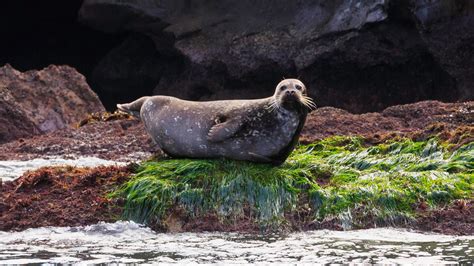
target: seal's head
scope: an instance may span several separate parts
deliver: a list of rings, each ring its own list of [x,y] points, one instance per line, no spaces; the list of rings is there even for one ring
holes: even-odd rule
[[[273,97],[273,101],[271,104],[272,109],[278,109],[283,108],[288,110],[295,109],[301,109],[302,106],[308,109],[316,108],[316,106],[310,97],[307,96],[307,90],[304,84],[300,80],[296,79],[285,79],[276,86],[275,93]]]

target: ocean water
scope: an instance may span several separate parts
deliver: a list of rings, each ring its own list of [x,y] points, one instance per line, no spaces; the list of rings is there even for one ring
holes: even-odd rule
[[[19,232],[0,232],[0,264],[62,264],[66,263],[83,264],[113,263],[126,264],[172,264],[176,263],[197,264],[232,264],[251,263],[318,264],[364,263],[391,264],[471,264],[474,260],[474,236],[451,236],[429,233],[419,233],[407,230],[387,228],[347,231],[343,232],[324,230],[292,233],[285,235],[269,235],[207,232],[201,233],[156,233],[148,228],[132,222],[117,222],[115,223],[102,223],[90,226],[78,227],[47,227],[27,230]]]

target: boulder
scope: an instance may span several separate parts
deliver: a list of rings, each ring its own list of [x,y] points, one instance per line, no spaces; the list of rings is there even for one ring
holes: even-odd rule
[[[31,136],[39,133],[37,126],[31,121],[23,111],[16,103],[16,101],[11,94],[9,90],[5,87],[0,86],[0,143],[1,143],[18,138],[23,138]]]
[[[21,137],[27,137],[32,135],[50,132],[73,125],[85,117],[87,113],[105,111],[97,95],[89,88],[84,77],[73,68],[66,66],[51,66],[39,71],[33,70],[21,73],[8,65],[0,68],[0,136],[0,144]]]

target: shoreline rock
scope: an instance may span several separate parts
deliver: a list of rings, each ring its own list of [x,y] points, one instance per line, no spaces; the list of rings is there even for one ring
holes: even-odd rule
[[[21,230],[32,227],[47,225],[82,225],[95,223],[100,220],[113,221],[120,219],[124,201],[108,199],[107,194],[122,184],[134,173],[133,166],[128,167],[100,167],[89,169],[69,167],[48,167],[27,173],[14,182],[3,182],[0,187],[0,224],[5,224],[0,230]],[[416,140],[425,140],[431,136],[435,136],[448,143],[448,147],[455,149],[461,145],[474,141],[474,102],[456,103],[441,103],[434,100],[412,104],[391,107],[379,113],[353,114],[340,109],[325,107],[313,111],[308,119],[301,139],[303,143],[311,143],[334,135],[363,136],[369,146],[391,140],[395,141],[405,138]],[[139,153],[138,159],[143,160],[160,151],[153,146],[140,121],[122,117],[121,119],[109,121],[98,121],[92,120],[78,128],[67,128],[46,134],[13,141],[0,145],[0,159],[18,159],[25,160],[56,155],[65,156],[83,156],[92,155],[103,159],[127,161],[127,157]],[[472,234],[472,199],[453,202],[438,209],[431,210],[420,204],[419,209],[419,219],[405,226],[412,229],[429,230],[451,234]],[[224,223],[211,213],[206,215],[182,220],[185,216],[183,210],[178,208],[166,220],[167,227],[154,229],[173,231],[197,231],[212,230],[257,232],[261,228],[246,217],[237,218],[232,224]],[[298,213],[294,218],[296,227],[290,227],[286,230],[308,230],[324,228],[342,230],[335,222],[313,223],[306,219],[305,213]],[[25,211],[34,207],[36,212]],[[73,203],[76,196],[80,202]],[[76,212],[69,206],[77,208]],[[325,184],[321,178],[321,185]]]
[[[101,166],[93,168],[84,168],[67,166],[47,167],[28,172],[15,181],[0,183],[0,231],[20,231],[25,229],[46,226],[72,226],[96,224],[100,221],[113,222],[126,219],[124,215],[127,208],[126,199],[120,196],[110,196],[119,188],[124,186],[131,176],[139,171],[135,164],[126,166]],[[250,233],[303,231],[323,229],[342,230],[346,229],[337,216],[319,221],[312,215],[311,206],[304,203],[308,198],[300,196],[295,210],[283,213],[286,221],[278,226],[262,227],[250,205],[243,205],[240,215],[225,218],[213,211],[192,214],[180,204],[170,207],[161,221],[149,220],[149,227],[158,232],[201,232],[205,231],[244,232]],[[470,197],[449,202],[430,208],[425,201],[420,201],[415,208],[416,216],[409,220],[379,221],[371,215],[367,215],[364,208],[352,214],[360,217],[353,217],[355,224],[351,229],[363,229],[386,226],[405,228],[456,235],[474,235],[474,200]],[[329,184],[323,175],[318,175],[318,184],[323,188]],[[238,197],[243,196],[238,192]]]
[[[41,70],[34,70],[23,72],[17,71],[8,64],[0,68],[0,110],[1,114],[0,133],[0,144],[19,138],[51,132],[69,127],[78,122],[88,113],[106,111],[98,97],[89,87],[84,77],[73,68],[68,66],[50,66]]]
[[[299,141],[305,144],[328,137],[336,135],[358,135],[366,138],[373,143],[379,143],[388,138],[404,137],[422,140],[429,136],[437,135],[443,139],[456,144],[461,144],[474,140],[474,102],[452,103],[444,103],[437,101],[425,101],[411,104],[392,106],[378,113],[353,114],[344,110],[330,107],[319,108],[310,113]],[[0,145],[0,160],[30,160],[36,158],[47,158],[53,156],[92,156],[108,160],[115,160],[128,162],[145,159],[153,154],[161,155],[159,147],[155,146],[146,132],[142,123],[132,117],[121,117],[115,120],[114,115],[106,114],[104,119],[92,119],[79,128],[72,127],[46,134],[16,140]],[[111,120],[106,119],[111,116]]]

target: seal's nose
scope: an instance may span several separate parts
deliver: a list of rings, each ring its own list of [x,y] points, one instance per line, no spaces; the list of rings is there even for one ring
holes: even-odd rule
[[[286,93],[287,95],[291,96],[295,95],[295,91],[293,90],[287,90]]]

